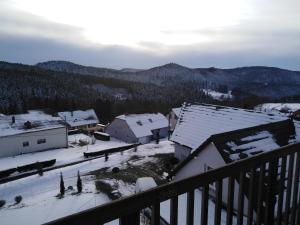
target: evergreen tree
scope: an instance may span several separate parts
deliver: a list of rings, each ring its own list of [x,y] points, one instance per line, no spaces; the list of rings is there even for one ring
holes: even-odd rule
[[[81,193],[82,191],[82,181],[80,177],[79,171],[78,170],[77,183],[77,187],[78,193]]]
[[[63,177],[62,172],[60,174],[60,193],[62,197],[65,193],[65,189]]]

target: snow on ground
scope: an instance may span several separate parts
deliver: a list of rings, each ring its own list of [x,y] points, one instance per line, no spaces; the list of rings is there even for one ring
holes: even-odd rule
[[[256,110],[267,112],[280,111],[292,112],[296,111],[300,109],[300,103],[263,103],[265,104],[261,104],[255,107],[255,111]]]
[[[233,96],[230,90],[228,93],[223,93],[219,92],[209,89],[204,89],[202,90],[214,99],[217,100],[227,100],[233,98]]]
[[[54,166],[73,162],[77,161],[84,160],[83,152],[90,152],[103,150],[111,148],[119,147],[128,145],[128,144],[117,139],[113,138],[109,141],[96,140],[95,144],[91,144],[91,138],[89,136],[82,134],[75,134],[73,135],[69,135],[69,148],[56,149],[40,152],[31,153],[10,157],[0,158],[0,170],[3,170],[32,163],[39,161],[44,161],[54,159],[56,159],[56,163]],[[90,144],[83,146],[78,145],[79,140],[83,140],[89,142]]]
[[[110,167],[119,166],[126,163],[133,155],[144,156],[141,163],[154,159],[151,155],[162,153],[170,153],[174,152],[174,147],[172,143],[165,140],[158,144],[152,143],[144,145],[138,147],[137,152],[133,149],[120,153],[110,155],[108,161],[103,158],[95,159],[71,166],[45,172],[43,176],[35,175],[0,185],[0,198],[6,201],[5,206],[0,209],[0,224],[11,225],[16,225],[21,224],[25,221],[31,225],[44,223],[55,219],[75,213],[94,206],[103,204],[109,201],[106,195],[99,193],[95,188],[93,176],[82,176],[83,186],[84,192],[79,195],[71,195],[70,191],[63,199],[58,199],[54,196],[59,193],[60,172],[63,172],[64,182],[66,188],[71,185],[76,189],[77,171],[83,174],[106,167]],[[21,205],[11,206],[14,202],[14,197],[20,194],[23,198]],[[126,186],[119,182],[121,193],[129,193]],[[127,188],[133,190],[132,186]]]

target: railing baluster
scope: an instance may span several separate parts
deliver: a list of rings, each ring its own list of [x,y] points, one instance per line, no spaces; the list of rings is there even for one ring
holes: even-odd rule
[[[201,211],[201,225],[207,225],[208,221],[208,199],[209,191],[209,187],[210,186],[206,185],[204,187],[203,185],[202,194]]]
[[[291,220],[290,224],[293,225],[295,224],[296,216],[297,202],[299,186],[299,174],[300,154],[298,151],[297,155],[296,164],[295,172],[294,183],[293,194],[293,198],[291,214]]]
[[[296,221],[297,219],[296,223],[297,225],[300,224],[300,195],[299,195],[298,199],[298,203],[297,206],[298,204],[297,209],[297,218]]]
[[[264,164],[260,166],[259,175],[259,182],[258,193],[257,210],[256,224],[259,225],[261,225],[262,221],[262,218],[263,206],[264,208],[263,203],[264,189],[265,169],[265,164]]]
[[[228,190],[227,207],[227,212],[226,221],[226,225],[232,225],[233,211],[234,192],[234,186],[235,178],[231,176],[231,177],[228,178]]]
[[[151,222],[151,225],[160,225],[160,202],[158,202],[156,203],[152,206]]]
[[[221,217],[222,201],[222,180],[218,180],[217,182],[216,180],[216,196],[215,209],[215,213],[214,224],[216,225],[220,225],[221,223]]]
[[[281,160],[281,164],[280,169],[281,167],[280,176],[279,193],[278,199],[277,216],[277,225],[280,225],[282,220],[282,213],[283,203],[285,187],[285,183],[284,185],[286,174],[286,166],[287,158],[285,155]]]
[[[178,196],[175,196],[177,197],[171,198],[171,202],[170,207],[171,207],[170,212],[170,225],[177,225],[178,223]]]
[[[251,169],[250,174],[250,178],[248,190],[248,206],[247,221],[247,225],[252,225],[253,221],[253,196],[254,186],[254,182],[256,171],[255,169]]]
[[[119,225],[139,225],[140,223],[140,213],[138,212],[134,213],[133,213],[129,215],[127,215],[123,217],[121,217],[119,221]]]
[[[275,199],[275,187],[277,178],[278,170],[278,159],[269,161],[268,174],[267,190],[266,199],[265,220],[265,225],[273,225],[274,223],[274,219]]]
[[[291,196],[292,181],[293,177],[294,159],[294,154],[291,154],[288,161],[288,173],[287,188],[286,192],[285,207],[284,224],[284,225],[288,225],[289,223],[290,204]]]
[[[239,175],[239,187],[238,200],[238,204],[237,221],[237,225],[243,225],[244,206],[244,176],[244,171],[241,171]]]
[[[188,225],[193,225],[194,221],[194,190],[187,193],[187,206],[186,210],[187,208],[186,223]]]

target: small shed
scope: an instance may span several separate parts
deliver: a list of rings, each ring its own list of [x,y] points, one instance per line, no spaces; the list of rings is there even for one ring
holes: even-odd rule
[[[149,142],[158,138],[163,138],[168,136],[168,122],[167,118],[160,113],[148,113],[146,114],[139,114],[121,115],[115,118],[107,127],[105,131],[107,133],[111,136],[126,142],[129,143],[139,143],[144,144]]]
[[[136,182],[135,191],[135,193],[139,193],[155,187],[157,186],[157,185],[153,178],[151,177],[141,177],[143,178],[138,178]]]

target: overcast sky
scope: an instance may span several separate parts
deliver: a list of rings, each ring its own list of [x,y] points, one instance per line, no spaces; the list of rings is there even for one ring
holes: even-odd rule
[[[30,64],[50,60],[66,60],[85,65],[118,68],[130,67],[137,68],[147,68],[171,62],[175,62],[190,67],[217,67],[226,68],[257,65],[273,66],[296,70],[300,70],[300,0],[169,0],[42,0],[0,0],[0,60]]]

